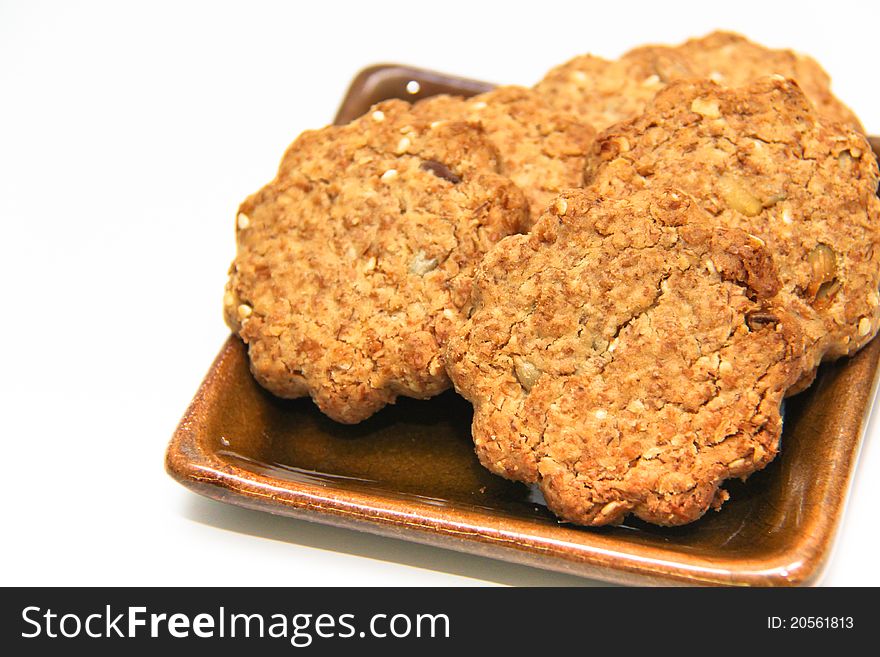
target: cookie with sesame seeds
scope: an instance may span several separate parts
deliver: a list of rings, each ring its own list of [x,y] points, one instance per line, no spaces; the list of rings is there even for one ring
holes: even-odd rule
[[[770,74],[795,79],[823,117],[848,124],[863,132],[860,122],[853,112],[831,93],[830,77],[814,59],[790,50],[767,48],[735,33],[717,31],[676,46],[653,45],[633,49],[613,62],[590,55],[583,55],[553,69],[535,87],[554,107],[578,115],[601,131],[617,122],[631,119],[640,114],[653,96],[671,82],[684,79],[710,79],[725,86],[738,87]]]
[[[469,98],[444,95],[428,98],[417,103],[413,110],[436,120],[462,120],[478,123],[499,152],[501,172],[511,178],[524,192],[529,201],[532,215],[536,219],[561,190],[581,186],[585,155],[596,136],[596,131],[588,124],[571,115],[552,108],[542,95],[530,89],[514,86],[506,86]]]
[[[451,120],[438,127],[412,112],[409,103],[397,100],[380,103],[364,116],[348,124],[303,133],[286,151],[275,180],[241,203],[237,223],[237,255],[231,267],[223,305],[226,321],[247,345],[251,369],[257,380],[275,395],[288,398],[310,395],[323,412],[339,422],[356,423],[402,395],[427,399],[450,386],[440,351],[449,333],[463,321],[474,267],[489,247],[502,238],[526,228],[528,205],[519,188],[498,172],[498,154],[477,126]]]
[[[794,79],[822,117],[835,122],[848,124],[863,133],[864,131],[856,115],[832,93],[830,77],[813,58],[787,49],[772,49],[753,42],[739,34],[723,31],[717,31],[703,37],[689,40],[675,48],[696,76],[710,79],[725,86],[734,87],[746,85],[762,77],[773,75]]]
[[[534,88],[552,107],[575,116],[601,131],[620,121],[627,120],[639,114],[658,91],[671,81],[693,77],[694,73],[683,56],[668,47],[658,46],[645,46],[630,51],[615,61],[588,54],[579,56],[550,70]]]
[[[788,310],[801,319],[809,346],[809,370],[821,361],[853,353],[874,337],[880,324],[877,290],[880,283],[880,201],[876,195],[880,174],[866,138],[850,126],[822,119],[795,82],[773,76],[739,88],[722,87],[710,81],[676,82],[659,93],[641,116],[608,129],[596,140],[584,178],[599,193],[622,195],[641,189],[674,185],[694,196],[719,226],[739,228],[765,241],[777,265]]]
[[[728,498],[720,485],[730,477],[746,477],[775,458],[781,433],[780,406],[785,392],[802,374],[800,323],[778,304],[780,281],[771,255],[760,241],[740,230],[720,228],[692,197],[674,190],[645,190],[622,197],[599,196],[586,189],[564,192],[526,235],[507,237],[487,253],[475,276],[472,314],[447,346],[446,365],[457,390],[475,406],[472,430],[479,461],[497,475],[539,486],[550,509],[564,520],[585,525],[615,524],[630,514],[659,525],[680,525],[694,520]]]

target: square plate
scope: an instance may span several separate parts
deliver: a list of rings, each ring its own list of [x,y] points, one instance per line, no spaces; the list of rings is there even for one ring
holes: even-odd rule
[[[309,399],[281,400],[264,391],[250,375],[244,343],[230,336],[216,359],[172,438],[166,457],[166,469],[178,482],[207,497],[250,508],[506,560],[572,574],[630,584],[661,583],[751,585],[803,585],[816,581],[827,558],[843,511],[877,378],[880,340],[874,341],[852,358],[822,366],[813,387],[787,401],[782,451],[775,461],[745,482],[727,482],[731,498],[722,508],[685,527],[663,528],[632,520],[618,527],[584,528],[558,522],[527,486],[495,477],[479,465],[470,438],[471,405],[450,391],[427,402],[403,398],[358,426],[339,425],[323,416]],[[374,102],[393,97],[412,99],[445,92],[472,95],[492,87],[488,84],[400,66],[386,65],[368,68],[354,79],[335,122],[343,123],[365,112]]]

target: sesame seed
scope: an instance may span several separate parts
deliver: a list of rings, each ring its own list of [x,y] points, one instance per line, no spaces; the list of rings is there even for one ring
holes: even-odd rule
[[[386,181],[394,178],[398,175],[398,171],[392,168],[384,172],[381,176],[381,180]]]
[[[757,242],[762,246],[765,246],[766,244],[764,240],[757,236],[752,234],[748,234],[748,237]]]
[[[868,317],[864,317],[859,321],[858,328],[858,332],[861,337],[868,335],[871,331],[872,327],[871,322]]]
[[[244,213],[239,213],[237,217],[237,224],[239,229],[242,230],[246,229],[250,224],[250,218]]]
[[[252,313],[253,309],[248,304],[242,304],[238,306],[237,312],[240,319],[245,319],[249,317]]]
[[[409,94],[413,95],[418,94],[421,89],[421,86],[419,82],[415,80],[410,80],[406,85],[406,90]]]
[[[409,148],[411,144],[411,140],[407,137],[402,137],[398,143],[396,150],[397,154],[405,153]]]
[[[603,420],[607,417],[608,413],[605,409],[597,409],[594,413],[595,417],[599,420]]]
[[[377,110],[372,113],[372,119],[377,122],[383,122],[385,118],[385,114],[381,110]]]
[[[566,199],[560,196],[555,203],[555,208],[558,216],[565,215],[568,209],[568,205]]]

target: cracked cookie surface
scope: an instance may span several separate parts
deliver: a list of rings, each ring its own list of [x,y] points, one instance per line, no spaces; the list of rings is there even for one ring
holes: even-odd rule
[[[225,320],[248,346],[251,368],[258,381],[276,395],[289,398],[310,395],[323,412],[339,422],[357,423],[400,395],[424,399],[449,387],[440,350],[449,332],[464,320],[461,310],[469,297],[473,269],[490,246],[503,237],[524,229],[529,211],[521,191],[507,178],[497,173],[498,154],[477,126],[452,121],[436,126],[412,113],[409,103],[388,100],[348,125],[305,132],[288,148],[275,179],[241,205],[237,220],[237,255],[231,267],[224,302]]]
[[[639,117],[608,129],[598,137],[584,179],[600,193],[623,195],[639,189],[673,185],[694,196],[719,226],[742,229],[765,241],[776,262],[787,309],[801,319],[807,343],[807,376],[823,358],[831,359],[854,352],[874,337],[880,323],[880,201],[877,197],[878,167],[866,138],[850,127],[820,119],[796,84],[774,76],[733,90],[708,81],[674,83],[659,94]]]
[[[745,85],[765,76],[776,75],[795,79],[823,116],[833,121],[846,122],[862,132],[861,124],[851,110],[832,94],[828,75],[814,59],[788,50],[767,48],[734,33],[720,31],[674,46],[647,46],[633,49],[616,60],[611,61],[590,55],[579,56],[553,69],[534,87],[556,108],[573,113],[602,130],[617,122],[631,119],[640,114],[656,93],[672,82],[683,79],[702,78],[733,87]]]
[[[584,189],[562,194],[528,234],[506,238],[487,253],[475,276],[472,315],[448,344],[447,366],[457,390],[474,404],[473,435],[480,462],[496,474],[540,486],[549,507],[564,520],[589,525],[617,524],[629,513],[662,526],[687,523],[727,499],[719,484],[729,477],[744,477],[767,464],[776,454],[781,431],[780,404],[786,389],[800,376],[802,339],[797,321],[777,305],[778,276],[771,257],[760,241],[739,230],[719,228],[691,197],[675,191],[641,191],[621,199],[601,198]]]
[[[438,96],[419,101],[413,111],[435,119],[461,120],[479,123],[499,152],[501,173],[510,177],[524,192],[529,201],[532,216],[536,220],[561,190],[581,186],[585,156],[596,136],[595,129],[573,116],[555,109],[549,105],[542,95],[530,89],[513,86],[504,86],[468,99],[454,96]]]

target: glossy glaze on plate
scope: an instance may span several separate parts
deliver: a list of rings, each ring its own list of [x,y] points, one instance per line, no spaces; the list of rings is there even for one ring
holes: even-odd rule
[[[582,528],[558,522],[527,486],[495,477],[478,464],[470,438],[471,405],[451,392],[426,402],[403,398],[360,425],[340,425],[323,416],[309,400],[280,400],[258,386],[248,371],[245,346],[232,336],[223,347],[171,441],[166,458],[167,471],[184,485],[208,497],[252,508],[620,583],[660,583],[758,585],[808,584],[815,580],[828,556],[843,509],[875,385],[880,344],[877,339],[853,358],[822,367],[812,388],[787,401],[781,455],[763,471],[743,482],[727,482],[732,499],[721,509],[686,527],[662,528],[634,521],[618,527]],[[491,87],[486,84],[400,66],[380,66],[367,69],[355,79],[336,119],[342,123],[363,113],[374,102],[391,97],[410,98],[455,91],[469,96]],[[406,90],[411,79],[420,82],[416,94]]]

